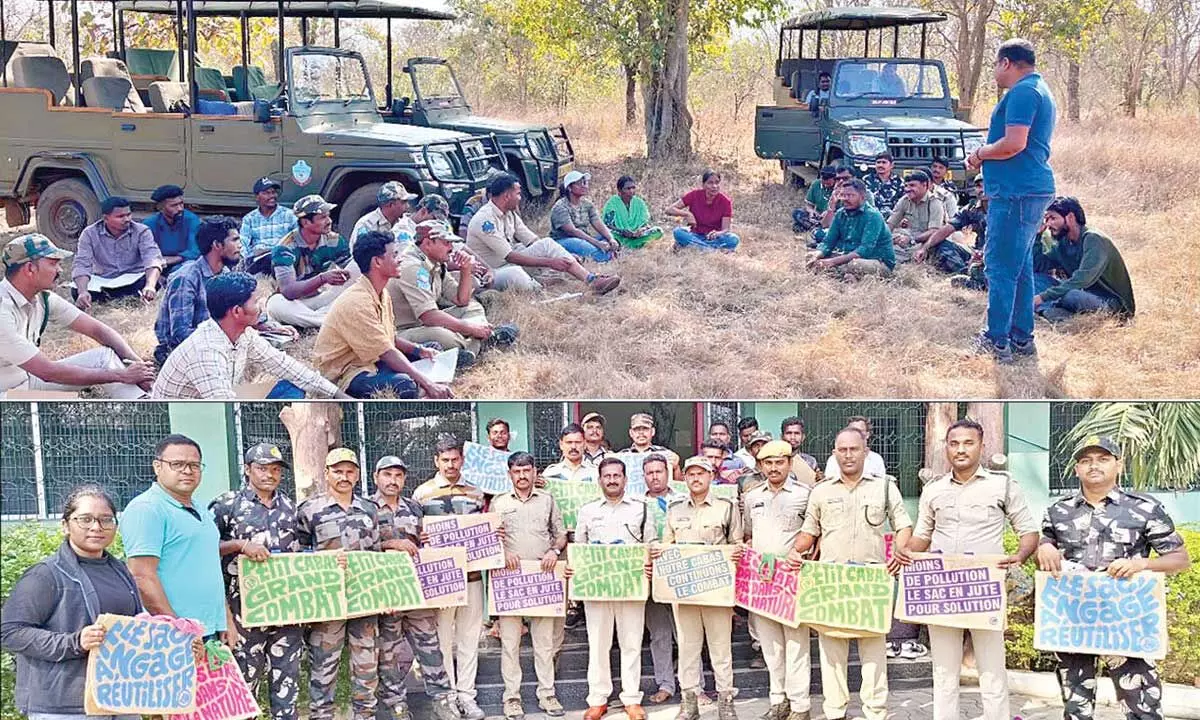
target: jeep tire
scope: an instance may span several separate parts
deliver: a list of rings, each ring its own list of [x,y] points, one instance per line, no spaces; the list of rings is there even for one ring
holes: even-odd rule
[[[39,194],[36,209],[36,221],[37,231],[46,236],[62,250],[76,251],[79,236],[86,227],[100,218],[100,203],[95,193],[85,181],[75,178],[65,178],[53,182]]]

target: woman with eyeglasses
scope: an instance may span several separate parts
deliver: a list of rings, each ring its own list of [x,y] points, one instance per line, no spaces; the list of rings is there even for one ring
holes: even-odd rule
[[[88,485],[74,489],[67,498],[62,517],[63,542],[55,554],[31,567],[15,584],[0,614],[0,647],[16,656],[16,707],[31,720],[81,720],[85,718],[84,691],[88,652],[100,646],[106,629],[95,621],[101,613],[135,615],[143,610],[135,582],[125,564],[106,551],[115,538],[117,523],[115,503],[100,486]],[[134,720],[138,715],[116,716],[122,720]]]

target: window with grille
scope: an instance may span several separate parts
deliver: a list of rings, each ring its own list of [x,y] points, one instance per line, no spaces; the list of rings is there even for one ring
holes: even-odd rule
[[[1079,482],[1074,472],[1074,464],[1070,455],[1070,450],[1060,448],[1063,439],[1083,418],[1095,404],[1091,402],[1050,402],[1050,435],[1049,439],[1050,453],[1049,485],[1051,494],[1061,494],[1072,493],[1079,488]]]
[[[568,404],[563,402],[526,402],[527,427],[530,435],[528,445],[539,469],[559,461],[561,454],[559,446],[559,434],[568,422]]]
[[[919,494],[919,482],[917,476],[924,460],[926,405],[920,402],[877,402],[873,403],[803,402],[799,405],[799,415],[805,422],[806,440],[802,450],[814,456],[822,470],[832,451],[836,434],[845,427],[849,416],[860,415],[870,418],[872,425],[872,436],[869,442],[870,449],[881,455],[888,472],[896,478],[903,495],[914,497]]]

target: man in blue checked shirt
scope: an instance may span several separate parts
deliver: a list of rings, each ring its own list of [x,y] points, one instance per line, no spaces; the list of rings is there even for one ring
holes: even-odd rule
[[[278,205],[278,194],[282,186],[279,182],[269,177],[263,177],[255,182],[253,189],[258,207],[243,216],[240,232],[245,260],[245,271],[255,274],[269,274],[271,270],[271,250],[289,233],[298,228],[298,221],[292,210]]]

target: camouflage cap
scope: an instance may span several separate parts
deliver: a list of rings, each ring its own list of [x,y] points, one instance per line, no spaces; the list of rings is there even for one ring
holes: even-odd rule
[[[49,238],[39,233],[30,233],[17,237],[6,244],[3,251],[3,263],[6,268],[12,268],[25,263],[44,258],[65,259],[71,257],[74,253],[59,248],[53,244]]]
[[[329,451],[326,457],[325,466],[330,467],[342,462],[350,462],[357,466],[360,464],[357,456],[352,449],[340,447]]]
[[[312,194],[301,198],[294,203],[293,208],[294,214],[298,217],[307,217],[313,215],[328,213],[338,205],[326,201],[320,194]]]
[[[421,241],[429,237],[442,239],[452,243],[462,241],[462,238],[453,233],[449,225],[445,222],[441,220],[426,220],[416,225],[415,237]]]
[[[420,198],[416,205],[417,209],[423,209],[438,219],[443,221],[448,219],[450,210],[447,200],[440,195],[434,194],[428,194]]]
[[[407,470],[407,466],[403,460],[397,456],[391,455],[387,455],[380,458],[375,465],[375,470],[378,471],[389,468],[397,467],[403,470]]]
[[[771,440],[761,447],[755,457],[760,460],[773,457],[790,457],[792,454],[792,448],[789,442],[779,440]]]
[[[382,185],[377,192],[377,202],[380,206],[393,201],[410,201],[418,196],[408,191],[403,184],[397,181],[389,181]]]
[[[630,428],[646,427],[653,428],[654,424],[653,418],[650,414],[644,413],[634,413],[630,419]]]
[[[699,456],[695,456],[687,459],[684,463],[683,469],[686,473],[686,469],[693,467],[699,467],[710,473],[714,473],[715,471],[711,462],[706,458]]]
[[[1121,449],[1119,444],[1112,438],[1108,436],[1092,435],[1085,438],[1074,454],[1074,459],[1077,460],[1087,451],[1094,448],[1097,448],[1105,451],[1117,458],[1121,458]]]
[[[282,453],[278,446],[269,442],[260,442],[247,450],[244,456],[244,463],[248,465],[253,464],[261,465],[280,464],[286,467],[291,467],[283,458]]]
[[[594,420],[600,423],[602,426],[606,425],[606,420],[604,416],[597,412],[591,412],[584,415],[580,423],[582,425]]]
[[[773,440],[771,433],[763,431],[759,431],[752,434],[746,446],[748,449],[751,448],[757,444],[769,442]]]

